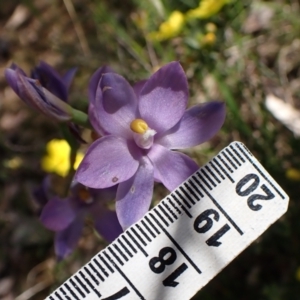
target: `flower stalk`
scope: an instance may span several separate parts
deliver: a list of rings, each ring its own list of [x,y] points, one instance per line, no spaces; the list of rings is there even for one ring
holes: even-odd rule
[[[93,128],[90,123],[88,115],[81,111],[76,109],[72,108],[71,113],[71,120],[76,124],[86,128],[93,129]]]

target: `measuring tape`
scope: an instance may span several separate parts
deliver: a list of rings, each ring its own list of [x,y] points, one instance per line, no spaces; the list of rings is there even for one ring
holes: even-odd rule
[[[132,300],[140,299],[155,300],[189,299],[218,273],[243,250],[263,233],[266,229],[286,212],[289,198],[286,194],[241,142],[233,142],[190,177],[144,216],[141,220],[129,228],[111,244],[95,256],[75,274],[49,296],[46,300],[113,300],[117,299]]]

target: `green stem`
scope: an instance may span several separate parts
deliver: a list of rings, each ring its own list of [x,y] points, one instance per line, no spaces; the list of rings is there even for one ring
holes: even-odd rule
[[[72,108],[72,122],[73,122],[77,124],[86,128],[88,128],[92,129],[92,127],[89,121],[89,119],[88,115],[81,111],[76,109]]]

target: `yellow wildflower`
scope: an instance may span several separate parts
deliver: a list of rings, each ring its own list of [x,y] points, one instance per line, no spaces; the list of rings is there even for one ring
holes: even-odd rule
[[[300,171],[297,169],[293,168],[289,168],[286,172],[286,176],[289,180],[294,181],[300,181]]]
[[[202,0],[199,5],[196,9],[189,10],[186,15],[187,15],[187,18],[196,18],[205,19],[210,17],[214,15],[220,11],[224,5],[230,2],[230,0]]]
[[[159,31],[153,32],[148,35],[149,39],[157,41],[160,41],[172,38],[178,35],[180,32],[185,22],[185,19],[183,14],[179,11],[173,11],[169,17],[167,21],[163,22],[159,27]]]
[[[203,45],[213,45],[216,41],[216,37],[215,33],[211,32],[208,32],[210,33],[207,33],[202,37],[201,42]]]
[[[55,173],[63,177],[67,175],[70,168],[70,155],[71,149],[69,145],[66,140],[54,139],[48,142],[46,147],[47,153],[42,159],[41,164],[43,170],[50,173]],[[74,165],[74,169],[76,170],[82,160],[84,155],[78,151]]]

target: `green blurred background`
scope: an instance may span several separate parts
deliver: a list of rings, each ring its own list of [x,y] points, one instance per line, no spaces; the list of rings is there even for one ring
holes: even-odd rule
[[[58,125],[26,107],[13,92],[4,80],[4,70],[13,61],[28,72],[42,59],[62,72],[76,65],[78,69],[70,94],[70,100],[73,106],[83,110],[87,108],[87,85],[90,77],[97,68],[106,64],[132,82],[146,78],[160,66],[173,60],[179,60],[187,74],[190,90],[190,105],[214,99],[225,100],[227,108],[227,118],[221,132],[209,142],[187,151],[201,166],[232,141],[242,141],[291,197],[288,212],[195,296],[193,300],[232,299],[246,300],[261,299],[271,300],[300,299],[300,129],[296,126],[300,116],[300,0],[257,1],[233,0],[212,16],[187,20],[166,39],[159,38],[154,34],[175,10],[183,14],[199,5],[198,0],[98,0],[48,0],[0,1],[0,221],[0,299],[43,299],[107,244],[93,235],[92,227],[87,224],[77,250],[65,261],[57,263],[53,251],[53,234],[42,227],[38,220],[38,209],[31,196],[31,191],[40,184],[44,174],[40,166],[40,159],[44,155],[46,143],[51,139],[61,137]],[[270,112],[266,107],[267,99],[275,100],[282,106]],[[159,200],[167,193],[159,184],[155,191],[155,199]]]

